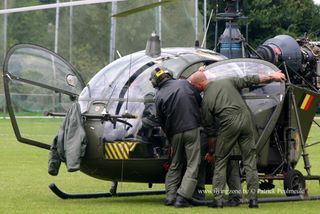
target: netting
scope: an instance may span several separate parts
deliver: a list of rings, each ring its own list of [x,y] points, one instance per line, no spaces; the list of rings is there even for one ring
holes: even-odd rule
[[[161,35],[162,47],[185,46],[194,46],[196,38],[202,41],[203,33],[201,12],[199,12],[198,23],[195,22],[195,0],[184,0],[171,3],[163,4],[163,6],[150,9],[125,17],[116,18],[115,26],[111,26],[112,3],[107,3],[74,7],[70,8],[60,8],[58,17],[56,13],[56,9],[52,9],[9,14],[6,20],[4,15],[0,15],[0,63],[2,67],[4,57],[7,50],[15,44],[22,43],[30,43],[37,44],[57,52],[76,67],[85,81],[88,82],[94,75],[98,71],[110,62],[112,54],[117,58],[119,57],[118,53],[123,56],[133,52],[145,49],[146,41],[152,32],[156,32]],[[117,3],[115,12],[121,12],[133,8],[156,2],[159,0],[137,0],[133,1],[125,1]],[[7,1],[7,8],[13,8],[31,6],[42,4],[39,0],[31,0],[29,1]],[[114,45],[112,43],[112,29],[116,29]],[[0,95],[0,111],[4,105],[4,98]],[[1,77],[0,84],[0,94],[3,94],[3,81]],[[0,8],[3,9],[5,1],[0,0]],[[44,100],[43,96],[38,96],[39,101]],[[68,2],[72,0],[60,0],[60,2]],[[57,16],[59,25],[56,26]],[[197,32],[194,26],[198,26]],[[31,102],[39,102],[34,100]]]

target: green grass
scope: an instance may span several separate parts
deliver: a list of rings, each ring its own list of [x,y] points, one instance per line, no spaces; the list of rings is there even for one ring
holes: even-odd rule
[[[167,207],[163,205],[165,195],[151,196],[121,197],[92,199],[79,199],[63,200],[55,196],[48,187],[49,183],[54,182],[63,190],[70,193],[97,192],[108,192],[111,184],[111,182],[94,179],[85,175],[80,172],[70,173],[66,173],[66,168],[62,164],[58,177],[51,177],[47,172],[47,163],[48,151],[18,143],[16,140],[12,130],[10,121],[6,119],[0,119],[0,209],[0,213],[77,213],[152,213],[241,213],[245,212],[250,213],[319,213],[320,201],[287,202],[279,203],[266,203],[260,204],[261,209],[255,210],[251,210],[245,205],[235,208],[225,208],[221,210],[213,210],[204,206],[187,209],[178,209],[171,207]],[[50,122],[41,119],[33,120],[33,125],[36,124],[39,129],[30,128],[27,122],[23,120],[19,121],[26,133],[34,134],[35,133],[46,142],[51,142],[51,136],[56,132],[60,121]],[[312,173],[316,175],[320,175],[320,145],[308,148],[312,169]],[[148,190],[147,184],[127,183],[119,183],[118,191]],[[308,181],[307,184],[310,194],[316,194],[320,195],[319,181]],[[309,136],[308,143],[314,142],[320,140],[320,129],[313,129]],[[276,187],[275,192],[282,190],[282,181],[275,181]],[[301,159],[297,167],[303,174],[307,174],[303,168],[303,162]],[[158,189],[163,189],[163,184],[159,184],[154,187]],[[40,133],[40,127],[46,131]],[[208,185],[206,189],[210,190],[212,186]],[[208,193],[208,198],[213,197]],[[281,194],[275,194],[278,196],[284,196]]]

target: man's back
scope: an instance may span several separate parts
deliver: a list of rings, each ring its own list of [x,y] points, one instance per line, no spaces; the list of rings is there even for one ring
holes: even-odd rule
[[[161,125],[164,129],[167,135],[171,136],[170,135],[196,128],[200,126],[200,116],[199,107],[201,99],[199,93],[195,89],[188,81],[184,80],[178,80],[170,79],[162,84],[159,90],[156,95],[156,99],[157,113],[160,120]]]
[[[258,77],[252,76],[253,77],[239,78],[231,78],[210,82],[207,86],[204,91],[203,103],[202,104],[204,109],[210,109],[211,112],[214,112],[215,116],[220,120],[224,118],[230,114],[239,110],[248,110],[248,108],[240,93],[239,89],[240,90],[245,87],[248,87],[257,83],[258,81]]]

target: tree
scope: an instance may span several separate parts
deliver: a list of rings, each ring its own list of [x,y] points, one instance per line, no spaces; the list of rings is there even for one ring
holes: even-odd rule
[[[306,32],[310,39],[315,39],[319,36],[320,18],[320,6],[315,5],[312,0],[242,0],[240,5],[242,9],[243,14],[249,18],[249,43],[254,47],[261,45],[266,40],[280,34],[287,34],[296,38],[303,36]],[[222,12],[225,7],[222,0],[210,1],[208,5],[209,9],[215,9],[216,2],[219,3],[220,12]],[[213,24],[209,29],[208,38],[212,38],[209,42],[209,47],[214,47],[214,40],[213,42],[215,27]],[[220,30],[217,35],[221,35],[221,32],[224,28],[224,24],[219,25]]]
[[[245,12],[249,18],[249,28],[250,42],[256,47],[264,42],[265,40],[280,34],[285,34],[293,36],[295,38],[302,37],[306,32],[309,36],[313,32],[315,27],[319,26],[320,20],[319,13],[316,11],[319,6],[315,6],[312,0],[250,0],[248,2],[248,7]]]

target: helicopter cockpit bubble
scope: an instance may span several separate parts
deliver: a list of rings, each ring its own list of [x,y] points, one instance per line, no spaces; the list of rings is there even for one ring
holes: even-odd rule
[[[86,120],[87,133],[93,133],[89,135],[89,141],[96,142],[112,143],[118,141],[124,142],[131,141],[142,143],[146,143],[151,142],[152,144],[165,145],[166,139],[164,134],[159,125],[150,132],[153,136],[148,136],[148,133],[142,133],[142,129],[147,127],[145,122],[150,122],[145,117],[147,105],[146,104],[146,95],[156,92],[149,80],[152,72],[158,67],[165,68],[168,72],[172,72],[172,76],[177,78],[185,71],[192,66],[207,63],[209,64],[226,58],[214,52],[203,52],[199,49],[191,48],[164,48],[156,61],[151,57],[147,56],[144,51],[137,52],[119,59],[108,65],[96,74],[90,81],[80,95],[79,100],[82,114],[90,114],[110,116],[110,120],[98,121]],[[135,117],[129,118],[125,115],[131,115]]]

